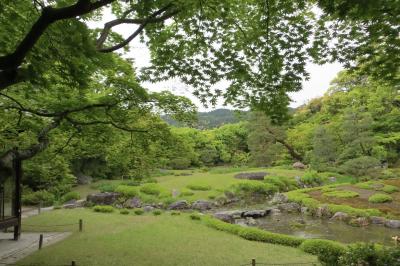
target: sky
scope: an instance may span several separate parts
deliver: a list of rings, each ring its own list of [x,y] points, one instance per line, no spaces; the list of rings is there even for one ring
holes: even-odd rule
[[[288,94],[292,100],[290,107],[297,107],[308,102],[311,99],[322,96],[328,89],[330,83],[335,77],[343,68],[339,63],[320,65],[309,63],[306,68],[310,75],[310,79],[307,81],[303,81],[303,89],[298,92]],[[142,83],[142,86],[152,91],[168,90],[175,94],[185,96],[191,99],[198,107],[198,111],[210,111],[219,108],[232,108],[229,106],[223,106],[222,100],[218,102],[216,106],[204,107],[196,97],[192,95],[190,86],[182,83],[179,80],[173,79],[167,81],[156,83],[150,83],[146,82]],[[150,64],[150,54],[145,44],[140,43],[138,39],[134,39],[130,44],[130,51],[125,56],[134,59],[134,67],[139,69]],[[121,25],[112,29],[126,38],[136,29],[131,25]],[[98,22],[89,22],[88,25],[92,28],[102,28],[104,23],[113,19],[114,18],[110,13],[106,11],[102,21]]]

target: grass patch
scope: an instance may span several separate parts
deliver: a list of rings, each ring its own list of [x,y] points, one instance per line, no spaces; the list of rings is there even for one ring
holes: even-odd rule
[[[378,193],[375,194],[369,197],[368,201],[372,203],[380,203],[391,202],[393,199],[390,195]]]
[[[195,191],[207,191],[211,190],[211,186],[210,185],[200,184],[192,183],[194,184],[191,184],[187,185],[187,188]]]
[[[83,233],[78,233],[78,227],[71,236],[62,241],[44,248],[23,259],[18,263],[25,265],[69,265],[73,258],[78,265],[115,266],[136,264],[145,266],[156,265],[170,266],[199,265],[239,265],[250,262],[253,257],[259,262],[277,263],[299,263],[314,262],[318,264],[316,257],[294,248],[253,241],[248,241],[240,237],[205,226],[202,222],[193,221],[184,213],[178,216],[165,215],[155,216],[150,214],[140,216],[96,213],[84,209],[60,210],[44,213],[39,216],[31,217],[23,220],[23,222],[40,225],[53,224],[57,221],[62,220],[66,223],[74,223],[82,218],[85,224]]]
[[[93,207],[93,211],[95,212],[106,213],[112,213],[114,210],[115,209],[111,206],[105,206],[97,205]]]
[[[358,197],[359,195],[359,193],[353,191],[339,190],[333,190],[335,191],[331,191],[323,193],[323,195],[329,197],[346,198],[351,198]]]
[[[399,188],[395,186],[391,185],[385,185],[384,187],[380,189],[382,191],[387,193],[391,193],[398,192],[399,190]]]

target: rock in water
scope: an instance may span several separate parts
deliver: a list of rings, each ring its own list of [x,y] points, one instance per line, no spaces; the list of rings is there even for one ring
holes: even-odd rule
[[[244,217],[258,218],[265,217],[269,212],[270,214],[271,209],[267,210],[254,210],[246,211],[241,215]]]
[[[337,212],[332,216],[331,220],[334,220],[345,221],[349,219],[349,215],[347,213],[343,212]]]
[[[389,228],[393,228],[396,229],[400,228],[400,220],[387,220],[384,225]]]
[[[271,201],[271,204],[277,204],[286,203],[288,200],[288,198],[285,194],[281,193],[275,193]]]

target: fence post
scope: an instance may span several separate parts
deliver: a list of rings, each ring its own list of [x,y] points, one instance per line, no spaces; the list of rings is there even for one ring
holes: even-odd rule
[[[82,232],[83,230],[83,220],[81,219],[79,219],[79,232]]]
[[[71,264],[71,266],[76,266],[76,265],[75,261],[72,261]]]
[[[251,264],[252,266],[256,266],[256,261],[253,257]]]
[[[39,239],[39,250],[41,250],[43,243],[43,234],[40,234]]]

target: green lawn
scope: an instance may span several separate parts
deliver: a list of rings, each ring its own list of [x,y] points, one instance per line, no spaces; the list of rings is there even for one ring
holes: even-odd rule
[[[239,172],[254,172],[263,171],[267,172],[271,175],[278,176],[294,177],[303,175],[304,171],[298,170],[292,170],[273,168],[259,168],[239,169],[235,172],[236,169],[228,168],[227,169],[221,168],[214,168],[209,172],[191,171],[187,170],[181,171],[174,171],[175,175],[169,175],[157,177],[158,184],[170,192],[175,189],[181,192],[188,190],[187,186],[191,184],[198,184],[211,186],[211,190],[205,191],[193,191],[194,195],[182,197],[190,201],[194,201],[198,199],[208,199],[209,196],[217,196],[222,195],[224,190],[229,188],[233,184],[243,181],[244,180],[236,179],[233,176]],[[84,199],[88,194],[96,192],[92,187],[94,185],[86,185],[82,186],[77,186],[74,190],[79,192]],[[101,182],[121,183],[121,180],[107,181],[98,181]],[[178,175],[184,173],[190,173],[191,175],[184,176]],[[260,181],[252,181],[256,183]]]
[[[122,215],[118,213],[108,214],[95,213],[88,209],[77,209],[73,210],[57,210],[22,220],[25,224],[47,225],[65,223],[76,223],[80,218],[84,220],[84,233],[77,232],[77,226],[73,226],[74,233],[65,240],[43,249],[20,261],[21,264],[49,265],[54,264],[68,264],[74,259],[78,265],[95,265],[102,266],[119,265],[238,265],[249,263],[252,258],[256,258],[258,262],[283,263],[316,262],[316,258],[297,249],[277,245],[248,241],[236,236],[207,227],[200,222],[191,220],[187,214],[182,214],[178,216],[171,216],[168,212],[156,217],[151,214],[136,216],[132,214]],[[60,231],[70,231],[72,227],[55,227]]]

